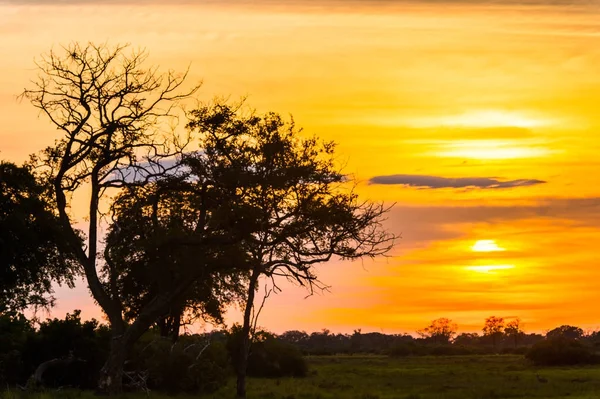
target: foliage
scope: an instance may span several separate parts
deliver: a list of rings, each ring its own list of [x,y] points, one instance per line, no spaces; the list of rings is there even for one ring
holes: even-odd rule
[[[524,334],[521,320],[518,318],[516,318],[507,323],[504,330],[505,335],[510,339],[514,340],[515,349],[518,345],[519,341],[523,336]]]
[[[113,291],[121,299],[125,318],[129,322],[134,321],[153,299],[177,290],[178,285],[185,281],[189,285],[176,300],[172,300],[167,314],[162,316],[159,323],[162,335],[177,338],[183,317],[187,315],[193,320],[202,318],[221,323],[224,308],[232,302],[242,300],[245,273],[240,268],[244,260],[236,240],[232,240],[229,215],[222,214],[232,208],[225,206],[229,198],[206,176],[196,176],[191,182],[185,177],[165,177],[158,181],[139,187],[129,187],[118,195],[112,205],[112,224],[106,237],[105,274],[112,276]]]
[[[442,344],[446,344],[450,342],[456,334],[458,327],[456,323],[451,320],[447,318],[438,318],[440,319],[433,320],[431,324],[427,327],[421,330],[417,331],[420,336],[433,342],[434,343]]]
[[[65,319],[49,319],[39,324],[37,330],[22,316],[0,315],[0,376],[4,379],[3,383],[10,385],[20,384],[24,385],[39,365],[53,359],[63,359],[71,356],[74,361],[68,365],[49,369],[43,375],[44,386],[55,387],[68,385],[73,387],[90,388],[95,387],[98,372],[105,359],[108,348],[109,335],[107,329],[94,320],[81,322],[80,312],[76,310],[71,314],[66,315]]]
[[[30,367],[24,362],[23,353],[34,332],[33,325],[21,314],[9,314],[5,313],[0,315],[0,386],[11,385],[26,380]]]
[[[584,332],[581,328],[574,326],[567,325],[563,325],[553,329],[547,332],[546,337],[549,338],[554,338],[563,337],[571,339],[579,339],[584,336]]]
[[[36,178],[29,167],[21,167],[0,160],[0,312],[20,311],[29,306],[48,306],[53,304],[52,283],[65,283],[72,287],[74,277],[77,272],[77,265],[73,258],[73,253],[69,247],[66,234],[54,212],[54,205],[48,194],[48,186]]]
[[[175,343],[158,335],[154,332],[147,332],[136,345],[127,368],[128,381],[134,380],[136,376],[145,376],[147,388],[173,394],[182,393],[200,393],[213,392],[223,386],[231,375],[229,359],[224,342],[212,340],[210,335],[184,335]]]
[[[491,316],[487,318],[486,317],[484,326],[482,330],[484,338],[491,338],[492,342],[494,348],[497,348],[499,342],[503,336],[505,325],[505,320],[501,317]]]
[[[534,345],[526,354],[527,359],[531,360],[536,365],[552,366],[563,365],[588,364],[598,363],[600,359],[595,353],[593,348],[578,340],[564,336],[553,336]]]
[[[335,143],[301,136],[293,121],[287,122],[280,116],[274,113],[259,115],[252,113],[245,115],[238,106],[217,103],[191,111],[189,125],[193,135],[199,138],[202,150],[188,159],[187,164],[194,175],[201,179],[207,174],[220,177],[212,180],[230,183],[231,192],[239,197],[232,213],[242,216],[249,234],[245,235],[242,244],[247,256],[246,266],[249,274],[244,313],[238,371],[238,397],[245,397],[245,374],[247,366],[252,325],[256,325],[260,309],[255,309],[254,301],[260,277],[269,278],[274,290],[279,290],[278,279],[283,278],[308,288],[310,292],[324,287],[316,274],[315,265],[327,262],[334,257],[345,259],[356,259],[386,254],[391,248],[395,237],[382,228],[383,218],[388,209],[382,205],[360,200],[335,162]],[[209,165],[223,165],[216,169]]]
[[[162,162],[181,153],[187,140],[176,136],[171,129],[177,118],[173,108],[197,90],[197,86],[187,91],[182,90],[186,75],[178,75],[171,71],[161,75],[156,68],[145,68],[143,64],[147,57],[145,51],[126,53],[126,46],[89,45],[73,44],[58,51],[52,51],[38,61],[38,77],[22,95],[62,134],[53,144],[31,159],[41,173],[51,184],[61,227],[66,233],[79,265],[83,268],[90,292],[109,320],[114,337],[106,364],[101,373],[100,388],[111,393],[120,392],[123,366],[127,352],[133,344],[169,307],[187,287],[180,286],[166,294],[155,297],[134,322],[127,324],[123,314],[123,306],[112,273],[100,274],[99,238],[100,218],[107,213],[102,206],[117,188],[142,185],[168,173],[173,168]],[[75,229],[77,221],[72,219],[69,210],[72,199],[78,193],[87,196],[87,246],[83,248]]]
[[[260,330],[255,332],[248,359],[247,374],[254,377],[277,378],[286,376],[297,377],[303,377],[307,375],[308,367],[306,362],[297,346],[285,342],[272,334],[265,331]],[[227,343],[227,347],[234,369],[240,368],[240,355],[243,336],[241,326],[235,324],[229,332]]]

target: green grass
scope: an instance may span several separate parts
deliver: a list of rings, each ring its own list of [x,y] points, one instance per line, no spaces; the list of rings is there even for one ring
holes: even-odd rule
[[[397,359],[374,356],[338,356],[334,357],[309,357],[311,368],[309,377],[300,379],[286,378],[276,380],[258,379],[248,379],[248,398],[253,399],[461,399],[542,398],[600,399],[600,367],[540,368],[530,366],[521,356],[414,357]],[[52,393],[48,392],[27,396],[31,399],[92,399],[92,394],[80,392],[66,392]],[[215,394],[203,396],[203,399],[234,398],[234,381],[230,381],[228,385]],[[4,399],[16,399],[22,396],[9,392],[0,397]],[[124,396],[128,399],[146,398],[143,394]],[[539,382],[535,374],[546,379],[546,383]],[[166,397],[159,395],[149,395],[156,399]]]

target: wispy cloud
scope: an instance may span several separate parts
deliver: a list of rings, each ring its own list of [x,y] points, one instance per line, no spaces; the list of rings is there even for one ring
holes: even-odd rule
[[[374,176],[369,181],[370,184],[391,185],[400,185],[425,189],[458,188],[489,189],[503,189],[530,186],[547,183],[545,181],[534,179],[525,179],[507,180],[503,181],[496,178],[488,177],[472,177],[450,178],[437,176],[404,174]]]

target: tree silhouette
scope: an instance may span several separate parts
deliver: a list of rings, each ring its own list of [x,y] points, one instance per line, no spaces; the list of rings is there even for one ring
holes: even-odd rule
[[[54,212],[52,200],[47,194],[48,188],[41,182],[37,181],[29,167],[20,167],[14,164],[0,161],[0,312],[18,312],[29,306],[49,306],[53,304],[52,289],[52,282],[63,283],[72,286],[74,277],[78,272],[78,266],[73,253],[69,248],[67,235]],[[78,234],[74,232],[74,238],[81,246],[81,241]]]
[[[417,333],[423,338],[428,339],[436,343],[441,343],[445,344],[449,343],[453,339],[457,332],[458,327],[456,323],[453,323],[451,319],[445,318],[438,318],[440,319],[433,320],[431,324],[427,327],[421,330],[418,330]]]
[[[244,247],[248,256],[246,264],[249,276],[242,328],[243,339],[237,370],[237,395],[241,398],[246,396],[245,376],[252,329],[260,312],[255,306],[255,296],[261,276],[270,279],[274,290],[279,290],[278,279],[283,278],[306,287],[311,292],[325,287],[316,274],[313,266],[335,258],[352,259],[382,255],[391,249],[394,236],[384,231],[381,224],[387,208],[382,205],[359,200],[346,176],[335,166],[335,143],[319,141],[315,138],[303,138],[293,122],[287,123],[275,113],[244,115],[239,106],[217,104],[202,107],[192,112],[189,126],[201,141],[202,153],[197,155],[199,159],[209,159],[212,164],[222,164],[226,166],[220,171],[221,181],[231,182],[238,195],[239,207],[245,210],[246,225],[252,230],[244,239]]]
[[[516,318],[507,323],[504,332],[507,336],[513,339],[515,349],[518,345],[519,340],[524,334],[524,333],[521,321],[519,318]]]
[[[121,299],[126,320],[130,322],[135,320],[151,302],[161,295],[178,289],[179,285],[190,285],[176,300],[171,301],[167,312],[158,319],[157,323],[162,335],[177,340],[184,316],[192,319],[207,318],[220,324],[225,306],[242,299],[246,272],[239,266],[244,264],[244,254],[238,244],[239,240],[232,240],[231,228],[229,215],[220,214],[228,200],[206,176],[193,176],[186,174],[182,176],[165,177],[151,184],[126,188],[114,201],[111,208],[112,223],[105,240],[106,245],[104,253],[105,264],[104,271],[113,285],[113,296]]]
[[[144,309],[133,323],[128,325],[124,319],[122,303],[109,288],[111,283],[98,273],[99,259],[99,230],[103,202],[110,194],[110,189],[142,184],[166,173],[170,167],[164,161],[181,152],[183,143],[168,129],[175,120],[175,105],[196,91],[197,87],[181,91],[186,75],[177,75],[173,71],[161,75],[155,68],[144,68],[143,64],[147,56],[144,51],[125,54],[126,45],[115,47],[73,44],[57,52],[52,51],[38,62],[39,75],[32,88],[24,90],[22,97],[28,99],[58,130],[61,136],[55,143],[32,160],[44,169],[45,176],[52,184],[61,227],[67,232],[70,246],[83,270],[91,293],[108,318],[113,335],[110,354],[101,374],[99,388],[112,393],[120,391],[124,361],[128,347],[163,313],[174,295],[162,297]],[[73,194],[87,197],[87,247],[83,248],[69,211]]]
[[[546,337],[551,338],[563,337],[573,339],[581,339],[584,335],[584,331],[580,328],[575,326],[567,325],[563,325],[547,332]]]
[[[496,349],[498,341],[502,336],[504,329],[505,324],[503,318],[494,316],[491,316],[487,318],[486,317],[484,326],[482,330],[483,331],[483,335],[487,337],[491,337],[493,344],[494,349]]]

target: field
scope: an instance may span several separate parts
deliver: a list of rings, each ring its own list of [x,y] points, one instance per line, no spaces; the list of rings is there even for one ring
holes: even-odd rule
[[[600,398],[600,367],[540,368],[532,367],[520,356],[415,357],[405,358],[392,358],[373,356],[338,356],[334,357],[310,357],[311,372],[307,378],[271,380],[261,379],[250,379],[248,397],[258,399],[435,399],[555,398],[586,399]],[[92,398],[93,394],[66,391],[54,393],[49,392],[27,396],[32,399],[77,398]],[[217,393],[202,397],[202,399],[234,398],[234,380],[229,385]],[[9,399],[21,397],[14,392],[6,392],[1,399]],[[124,396],[129,399],[148,397],[138,394]],[[150,394],[151,399],[165,398],[165,396]]]

